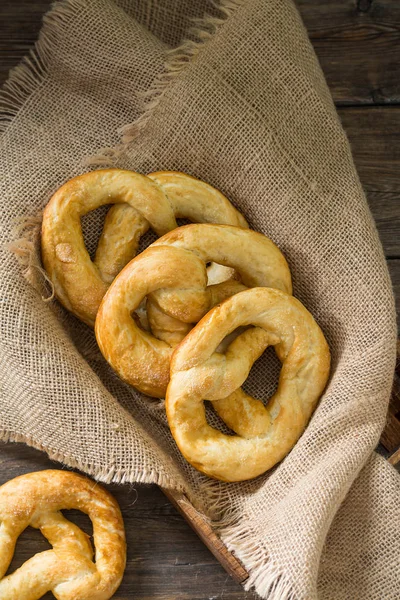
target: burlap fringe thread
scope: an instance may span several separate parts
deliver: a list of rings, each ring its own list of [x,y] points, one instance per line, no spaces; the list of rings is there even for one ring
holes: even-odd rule
[[[43,302],[51,302],[55,297],[55,291],[53,283],[42,266],[40,254],[40,235],[42,219],[42,214],[19,219],[12,233],[13,241],[9,243],[7,247],[17,258],[20,264],[23,268],[23,276],[41,295]]]
[[[254,588],[263,597],[272,600],[296,600],[292,584],[269,558],[265,559],[267,550],[251,541],[256,537],[243,517],[235,513],[224,499],[223,488],[219,482],[207,479],[201,486],[207,498],[209,513],[216,516],[210,521],[230,551],[234,552],[247,568],[250,576],[244,585],[245,591]],[[164,72],[158,76],[149,90],[142,94],[144,109],[140,117],[134,122],[121,128],[122,143],[116,147],[103,149],[96,155],[84,160],[83,164],[87,166],[102,165],[112,166],[145,127],[167,89],[231,15],[243,4],[244,0],[221,0],[218,8],[223,16],[219,18],[208,15],[195,21],[195,26],[188,32],[195,38],[186,40],[181,46],[168,52]],[[30,96],[45,79],[51,58],[51,51],[72,17],[84,6],[82,0],[59,0],[44,18],[41,33],[34,48],[11,73],[9,78],[0,93],[0,134],[4,134],[9,124]],[[183,491],[177,483],[165,475],[154,470],[129,472],[115,467],[98,468],[91,464],[83,463],[69,456],[42,445],[32,438],[1,431],[0,440],[7,442],[23,442],[46,453],[52,459],[63,463],[69,467],[78,469],[105,483],[153,483],[162,487]],[[45,282],[51,286],[50,296],[42,296],[43,300],[49,302],[54,298],[54,289],[41,265],[39,246],[41,216],[28,216],[16,228],[9,248],[16,256],[24,270],[23,275],[37,291],[41,291]]]
[[[57,45],[57,41],[62,33],[64,27],[68,24],[70,20],[84,5],[81,0],[58,0],[43,18],[43,26],[40,33],[39,38],[34,47],[18,66],[11,70],[9,77],[0,92],[0,134],[5,132],[9,124],[17,114],[29,97],[45,79],[51,60],[52,48]]]
[[[86,166],[114,166],[117,160],[124,154],[131,143],[135,141],[147,124],[165,92],[199,53],[204,45],[213,38],[217,31],[234,12],[243,4],[244,0],[221,0],[216,7],[221,13],[221,17],[206,15],[202,18],[192,20],[193,26],[187,33],[194,38],[185,40],[181,45],[166,52],[166,59],[163,72],[159,74],[147,91],[138,93],[138,97],[142,102],[143,112],[134,122],[127,124],[119,129],[122,143],[114,147],[102,148],[98,154],[88,157],[82,162]]]
[[[50,449],[37,442],[34,438],[8,432],[0,431],[0,440],[4,442],[11,442],[24,443],[38,450],[46,453],[50,459],[62,463],[70,468],[79,470],[88,474],[98,481],[107,484],[113,483],[124,484],[132,484],[137,483],[150,484],[154,484],[158,486],[183,492],[182,487],[177,486],[175,481],[171,479],[166,475],[158,472],[153,469],[144,471],[126,472],[125,470],[114,467],[105,467],[101,469],[90,463],[80,461],[53,449]]]

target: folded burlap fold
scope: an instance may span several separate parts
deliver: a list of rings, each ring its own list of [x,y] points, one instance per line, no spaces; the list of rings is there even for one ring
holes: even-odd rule
[[[1,181],[1,370],[0,423],[2,439],[24,441],[104,481],[145,481],[185,490],[192,502],[214,520],[226,544],[235,551],[251,574],[248,582],[263,598],[304,600],[393,599],[399,597],[399,478],[394,469],[372,452],[384,423],[394,364],[396,330],[392,292],[382,249],[351,158],[351,153],[320,68],[294,5],[288,0],[224,0],[220,10],[199,0],[68,0],[58,3],[46,18],[36,52],[14,71],[2,94]],[[273,471],[249,483],[227,484],[210,480],[196,472],[180,456],[169,433],[162,405],[147,399],[117,379],[101,357],[92,331],[51,301],[41,300],[47,289],[39,258],[39,213],[60,183],[85,170],[91,164],[111,164],[143,172],[166,169],[186,171],[210,183],[227,195],[255,229],[271,237],[285,253],[293,273],[294,293],[316,317],[329,341],[333,359],[331,381],[307,429],[288,457]],[[279,364],[269,353],[255,365],[246,390],[266,400],[273,390]],[[83,222],[88,247],[95,249],[101,214]],[[124,130],[125,146],[119,145],[118,128],[130,122]],[[205,12],[211,13],[189,30],[193,17],[202,18]],[[19,262],[4,243],[11,241]],[[21,220],[20,232],[11,232]]]

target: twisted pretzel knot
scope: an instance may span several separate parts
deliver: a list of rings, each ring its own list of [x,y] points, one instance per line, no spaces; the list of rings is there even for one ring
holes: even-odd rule
[[[45,268],[54,286],[55,294],[62,304],[84,322],[93,326],[99,305],[110,283],[125,265],[135,256],[141,235],[151,228],[160,236],[177,227],[176,218],[186,218],[192,221],[228,224],[241,227],[248,227],[245,219],[220,192],[203,182],[180,172],[156,172],[145,176],[134,172],[117,169],[106,169],[88,173],[70,180],[55,193],[44,211],[42,227],[42,257]],[[116,204],[108,212],[93,263],[85,247],[80,222],[81,217],[91,211],[108,204]],[[232,274],[217,268],[215,275],[220,281]]]
[[[0,489],[0,599],[5,600],[37,600],[50,590],[58,600],[108,600],[114,593],[122,580],[126,559],[126,550],[123,520],[117,503],[106,491],[84,477],[68,472],[49,470],[21,476],[6,483]],[[17,539],[24,529],[29,526],[39,529],[54,548],[35,555],[12,574],[4,577],[13,555]],[[79,509],[92,519],[95,550],[95,562],[93,562],[93,552],[88,536],[61,514],[60,509]]]
[[[291,294],[291,276],[285,258],[273,242],[263,235],[247,229],[220,225],[197,224],[178,228],[159,239],[126,266],[109,288],[98,311],[95,327],[96,339],[105,358],[123,379],[141,391],[151,396],[164,397],[169,379],[169,364],[173,349],[171,345],[145,331],[132,319],[131,315],[147,295],[156,309],[175,324],[180,323],[190,328],[213,306],[234,293],[244,290],[248,286],[265,286],[279,288]],[[229,281],[207,287],[206,264],[210,261],[234,268],[240,275],[242,283]],[[186,332],[174,330],[174,341],[181,339]],[[249,342],[253,335],[265,335],[261,332],[251,331],[247,335]]]
[[[329,373],[330,357],[328,346],[320,329],[307,309],[295,298],[275,289],[254,288],[237,294],[213,309],[196,325],[174,352],[171,362],[171,377],[166,396],[166,411],[171,432],[181,452],[194,467],[212,477],[226,481],[239,481],[254,478],[272,467],[288,453],[302,433],[326,384]],[[236,391],[246,378],[254,361],[268,345],[273,345],[282,364],[278,388],[265,409],[259,402],[255,407],[252,418],[263,419],[264,429],[255,433],[237,428],[238,415],[246,414],[246,409]],[[233,436],[225,435],[207,424],[203,399],[224,404],[226,420],[240,434]],[[215,351],[222,339],[238,327],[256,325],[255,331],[247,330],[234,340],[224,355]],[[250,344],[248,336],[256,331],[266,335],[252,335]]]

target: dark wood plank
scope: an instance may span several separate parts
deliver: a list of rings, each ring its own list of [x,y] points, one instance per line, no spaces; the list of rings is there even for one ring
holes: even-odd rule
[[[400,82],[398,65],[400,61],[400,2],[393,0],[296,0],[310,37],[317,54],[336,103],[342,105],[400,103]]]
[[[400,134],[400,107],[372,107],[360,108],[343,108],[339,110],[339,115],[350,142],[354,159],[361,181],[366,192],[371,210],[375,218],[384,248],[387,257],[400,257]]]
[[[391,192],[396,194],[400,193],[400,138],[399,134],[400,124],[400,107],[374,107],[358,108],[345,108],[339,109],[339,115],[350,141],[355,162],[364,188],[369,192]],[[391,202],[391,198],[387,195],[386,202]]]
[[[241,562],[237,559],[233,553],[229,552],[227,548],[213,530],[207,519],[196,510],[188,501],[186,496],[182,493],[162,488],[163,492],[168,499],[188,523],[226,571],[235,581],[242,584],[248,579],[249,575]]]
[[[236,599],[253,598],[253,594],[246,594],[229,578],[155,486],[110,486],[122,507],[127,530],[129,547],[127,572],[116,598],[159,599],[164,600],[176,598],[198,600],[226,598]],[[399,61],[400,57],[400,3],[395,0],[296,0],[337,104],[341,106],[400,103]],[[361,109],[347,108],[339,112],[351,142],[357,167],[379,230],[387,257],[399,256],[399,192],[400,188],[399,143],[400,108],[370,108]],[[50,7],[51,0],[1,0],[0,5],[0,85],[6,79],[9,69],[17,64],[37,39],[43,13]],[[0,483],[24,472],[55,466],[45,456],[21,445],[0,446]],[[15,565],[47,546],[38,532],[27,529],[19,545]],[[400,260],[389,260],[389,265],[400,312]],[[83,528],[88,524],[81,514],[75,514],[74,518]]]
[[[368,29],[372,22],[389,23],[393,29],[400,27],[400,3],[393,0],[374,1],[360,0],[337,0],[330,2],[315,2],[311,0],[298,0],[298,4],[321,61],[335,98],[339,103],[343,101],[342,86],[354,85],[361,72],[366,81],[375,81],[377,76],[390,77],[394,86],[400,86],[398,49],[399,43],[393,34],[387,41],[388,49],[382,41],[390,34],[383,32],[370,39],[364,40],[363,36],[354,38],[354,30],[361,22]],[[400,256],[400,220],[399,201],[400,179],[400,109],[388,108],[354,108],[340,109],[340,115],[351,142],[356,164],[372,210],[387,256]],[[3,0],[0,4],[0,84],[6,77],[9,68],[17,64],[36,38],[40,27],[42,14],[48,9],[51,0],[41,0],[36,2]],[[347,92],[347,98],[353,102],[356,98]],[[366,44],[359,53],[357,43]],[[378,42],[384,45],[377,50]],[[390,68],[385,63],[392,60]],[[358,57],[363,65],[358,65]],[[349,27],[351,33],[345,33]],[[344,50],[340,50],[345,42]],[[354,73],[347,70],[354,69]]]
[[[121,586],[114,598],[118,600],[172,600],[176,598],[183,600],[229,599],[236,600],[250,600],[257,597],[253,594],[244,592],[242,588],[230,578],[160,490],[155,486],[110,485],[106,486],[117,499],[121,507],[126,528],[128,547],[128,558],[126,572]],[[60,468],[59,463],[52,462],[45,455],[22,444],[0,444],[0,485],[14,477],[28,472],[50,468]],[[15,559],[11,566],[13,570],[34,554],[47,549],[48,545],[39,532],[29,528],[20,538]],[[89,533],[87,517],[76,511],[70,511],[67,516]],[[49,599],[53,596],[49,594],[43,598]]]
[[[37,39],[42,23],[43,14],[49,10],[53,0],[0,0],[0,86],[6,80],[9,70],[18,64],[21,60],[30,50]]]
[[[400,3],[395,0],[303,0],[296,1],[319,59],[336,103],[340,105],[400,103],[400,80],[398,76],[398,66],[400,59]],[[19,62],[36,40],[40,27],[42,15],[47,11],[51,4],[51,0],[1,0],[0,5],[0,85],[6,78],[9,70]]]

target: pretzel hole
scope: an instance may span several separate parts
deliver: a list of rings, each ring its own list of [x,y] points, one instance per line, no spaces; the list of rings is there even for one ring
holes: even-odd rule
[[[51,545],[40,530],[29,526],[22,533],[18,538],[16,543],[14,555],[6,573],[7,575],[12,573],[23,565],[28,560],[36,554],[52,549]],[[63,510],[62,513],[64,517],[75,524],[88,535],[93,549],[93,527],[90,518],[85,514],[76,510]],[[51,592],[42,597],[45,600],[55,598]]]
[[[150,331],[150,327],[148,321],[146,308],[147,298],[144,298],[140,304],[137,309],[131,312],[131,317],[135,322],[136,325],[142,330],[148,332]]]
[[[269,400],[277,390],[281,367],[281,363],[275,351],[273,346],[269,346],[264,352],[258,360],[254,363],[246,380],[242,385],[242,389],[248,394],[262,401],[264,405],[268,404]]]
[[[36,554],[49,550],[53,548],[39,530],[31,527],[27,527],[18,538],[17,541],[13,558],[6,573],[6,575],[13,573],[17,569],[21,567],[24,563]],[[54,598],[53,594],[48,594],[42,598]]]
[[[94,260],[95,255],[99,240],[104,227],[105,219],[109,209],[114,205],[111,204],[109,205],[104,205],[82,216],[81,223],[82,233],[85,245],[91,259]],[[138,254],[144,250],[151,244],[158,239],[157,234],[150,229],[140,238],[139,246],[137,254]]]
[[[194,222],[186,218],[181,218],[180,217],[176,218],[176,220],[178,227],[180,227],[188,225],[193,223]]]
[[[78,510],[62,510],[61,512],[66,519],[70,521],[76,525],[85,533],[89,536],[92,549],[94,549],[93,538],[93,525],[91,520],[88,515]]]
[[[222,353],[226,353],[231,343],[242,333],[251,327],[252,326],[240,326],[226,336],[224,338],[220,343],[216,349],[216,352]]]
[[[137,254],[141,253],[142,252],[150,245],[158,239],[157,235],[153,230],[149,229],[143,236],[141,236],[140,240]]]
[[[236,435],[221,418],[214,409],[212,402],[206,400],[204,402],[206,418],[208,425],[226,435],[232,436]]]
[[[108,211],[112,205],[104,205],[88,213],[81,218],[81,224],[83,237],[86,248],[90,256],[91,260],[93,260],[104,225],[105,218]]]

